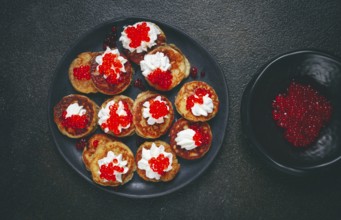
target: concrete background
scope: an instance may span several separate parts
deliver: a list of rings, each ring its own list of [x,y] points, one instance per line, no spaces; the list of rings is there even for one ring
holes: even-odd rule
[[[257,0],[201,1],[107,1],[103,0],[97,1],[34,1],[2,0],[0,11],[1,72],[0,77],[0,162],[1,177],[0,184],[1,196],[0,215],[2,219],[173,219],[181,218],[196,219],[340,219],[341,209],[341,175],[339,169],[320,177],[299,178],[286,175],[270,168],[252,151],[242,134],[239,112],[242,94],[246,85],[259,68],[274,57],[293,50],[310,48],[322,50],[341,57],[341,0],[322,1],[263,1]],[[149,17],[177,27],[185,32],[205,47],[216,59],[226,76],[230,94],[230,111],[229,122],[224,143],[218,156],[206,172],[194,182],[179,191],[163,197],[143,200],[133,200],[109,194],[92,186],[73,171],[58,152],[48,128],[47,115],[48,90],[52,81],[54,70],[67,49],[81,36],[93,27],[103,22],[120,16]]]

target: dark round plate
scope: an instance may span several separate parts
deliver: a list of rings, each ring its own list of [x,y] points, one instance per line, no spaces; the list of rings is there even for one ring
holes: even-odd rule
[[[66,53],[58,65],[49,93],[48,110],[50,129],[57,147],[62,156],[75,171],[92,184],[108,192],[122,196],[138,198],[151,197],[159,196],[170,193],[183,187],[197,178],[213,161],[222,145],[227,125],[229,108],[228,107],[228,92],[226,82],[223,73],[211,55],[200,45],[194,40],[183,32],[171,26],[161,22],[144,18],[122,18],[106,22],[95,27],[83,35]],[[220,110],[216,116],[208,122],[211,126],[213,135],[213,141],[210,151],[201,159],[193,161],[187,161],[180,159],[181,169],[176,178],[170,182],[164,183],[153,183],[142,180],[136,173],[130,182],[118,188],[104,187],[97,185],[92,181],[90,172],[87,171],[81,159],[81,152],[75,148],[76,139],[74,140],[62,135],[57,128],[53,120],[53,108],[63,96],[76,93],[68,79],[68,69],[71,62],[79,53],[87,51],[102,51],[102,43],[106,36],[110,33],[112,26],[117,26],[118,39],[122,30],[123,26],[133,24],[139,21],[150,21],[156,23],[163,30],[167,37],[167,42],[172,43],[179,47],[186,56],[192,65],[198,68],[198,75],[196,80],[204,81],[211,85],[216,91],[220,100]],[[141,144],[143,140],[135,135],[130,137],[121,139],[124,143],[128,145],[135,154],[139,144]],[[162,94],[166,95],[173,103],[176,94],[185,81],[186,82],[194,80],[190,77],[171,91]],[[135,99],[140,90],[131,85],[123,94]],[[99,105],[106,99],[110,97],[101,94],[86,95],[93,100]],[[133,81],[138,78],[143,79],[144,84],[147,85],[143,78],[139,67],[134,65],[135,72]],[[168,134],[159,139],[169,142]],[[204,77],[199,76],[202,70],[206,73]],[[180,118],[177,113],[174,118]],[[102,132],[98,128],[97,133]],[[153,90],[149,86],[148,89]]]
[[[310,50],[297,51],[282,55],[273,60],[260,70],[249,83],[244,93],[241,108],[241,114],[243,130],[249,139],[253,147],[273,166],[288,173],[300,175],[316,173],[331,167],[331,165],[340,160],[341,156],[340,133],[341,135],[341,63],[337,58],[322,52]],[[309,84],[327,98],[331,103],[333,108],[331,120],[321,131],[317,141],[306,148],[295,148],[283,138],[283,130],[277,126],[272,118],[272,102],[277,95],[286,91],[291,81],[294,81],[304,84]]]

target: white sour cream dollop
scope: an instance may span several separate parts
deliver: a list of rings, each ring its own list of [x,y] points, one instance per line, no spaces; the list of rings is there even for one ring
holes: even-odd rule
[[[109,101],[104,108],[102,107],[99,112],[98,115],[99,121],[98,119],[98,123],[101,127],[102,124],[107,122],[107,121],[110,117],[110,107],[115,104],[115,101],[113,100],[111,101]],[[116,114],[120,116],[126,116],[127,114],[127,113],[124,108],[124,105],[122,101],[119,101],[118,104],[118,109],[116,110]],[[130,125],[129,123],[128,125],[124,127],[120,125],[119,125],[118,129],[120,133],[122,130],[123,129],[127,129],[131,126]],[[109,128],[107,126],[105,129],[104,127],[104,132],[107,133],[109,132]]]
[[[203,95],[203,102],[202,104],[196,103],[194,105],[191,109],[192,114],[196,116],[207,116],[208,114],[213,112],[213,106],[214,108],[213,101],[209,96],[207,93],[204,97]]]
[[[138,53],[142,53],[140,52],[147,51],[149,47],[150,48],[156,45],[157,36],[162,32],[156,26],[156,25],[150,22],[145,22],[150,29],[148,33],[149,41],[150,42],[143,41],[142,40],[141,45],[135,48],[130,47],[131,39],[127,36],[126,29],[126,28],[131,27],[135,27],[136,29],[137,25],[143,24],[142,23],[144,22],[138,22],[137,24],[131,25],[125,27],[121,34],[121,37],[118,39],[121,41],[124,48],[130,50],[128,51],[132,52],[136,51]]]
[[[169,58],[162,53],[162,52],[158,52],[154,54],[149,54],[145,55],[143,60],[140,63],[141,70],[143,75],[147,78],[149,74],[153,72],[157,69],[161,69],[162,71],[166,71],[170,69],[171,66]]]
[[[109,163],[113,163],[113,165],[121,167],[124,169],[123,172],[119,172],[115,170],[113,174],[115,175],[116,181],[123,183],[122,182],[122,174],[126,174],[127,173],[129,169],[127,165],[128,163],[127,161],[122,159],[122,154],[116,155],[112,151],[108,151],[106,157],[103,158],[99,160],[98,159],[98,163],[99,169],[102,165],[108,165]],[[117,161],[117,163],[112,162],[115,158]],[[101,174],[100,169],[99,170],[99,175]],[[104,183],[108,181],[104,179]]]
[[[142,156],[141,160],[138,161],[138,168],[146,171],[146,176],[151,179],[154,179],[159,180],[161,176],[161,175],[156,172],[154,172],[151,168],[149,164],[149,160],[152,158],[156,158],[161,154],[163,154],[165,158],[168,158],[169,160],[169,164],[167,168],[162,171],[167,172],[171,170],[172,168],[172,160],[173,155],[170,153],[165,152],[165,147],[162,145],[161,144],[158,148],[155,144],[156,143],[152,143],[152,145],[150,149],[149,150],[144,148],[142,150]]]
[[[182,149],[189,150],[195,149],[197,146],[193,138],[196,132],[192,129],[188,128],[188,129],[183,130],[177,133],[177,138],[176,136],[175,140],[178,146],[180,146]]]
[[[113,49],[113,50],[108,47],[107,47],[104,53],[100,55],[98,55],[95,59],[95,60],[98,65],[96,69],[98,72],[99,70],[99,66],[103,64],[103,58],[105,55],[110,53],[113,54],[117,55],[117,56],[118,61],[122,64],[122,67],[120,69],[121,72],[126,72],[124,65],[127,61],[128,60],[121,56],[118,50],[119,49]],[[117,73],[116,78],[118,79],[120,75],[121,74]],[[110,68],[113,70],[115,70],[115,67],[113,66]],[[104,73],[103,77],[106,79],[107,77]]]
[[[169,117],[167,115],[160,117],[157,119],[152,116],[150,112],[150,103],[151,102],[147,101],[143,103],[143,109],[142,116],[147,119],[148,126],[149,125],[154,125],[156,123],[160,124],[164,123],[164,119]],[[161,96],[157,96],[154,100],[155,101],[159,101],[166,104],[168,111],[169,109],[169,108],[166,102],[161,100]]]
[[[67,107],[66,112],[67,113],[65,117],[66,118],[71,117],[73,115],[77,115],[81,116],[85,114],[86,114],[86,109],[82,108],[84,107],[77,104],[79,103],[75,103],[71,104]]]

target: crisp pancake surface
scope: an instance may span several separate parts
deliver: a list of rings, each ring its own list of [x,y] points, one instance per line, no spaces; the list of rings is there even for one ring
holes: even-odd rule
[[[169,70],[171,74],[171,82],[168,88],[152,82],[148,77],[145,77],[145,78],[149,85],[160,91],[168,91],[172,89],[178,85],[181,81],[189,76],[190,70],[190,64],[188,60],[181,50],[174,45],[172,44],[168,44],[170,45],[162,45],[157,47],[148,53],[148,55],[159,53],[161,53],[168,57],[170,64],[170,68]]]
[[[217,113],[219,109],[219,100],[217,95],[215,91],[211,86],[204,82],[200,81],[193,81],[191,82],[185,83],[179,91],[176,97],[175,102],[175,106],[179,114],[186,119],[192,121],[203,121],[201,122],[207,121],[213,118]],[[196,90],[201,88],[207,90],[211,93],[211,97],[213,104],[213,111],[206,116],[201,115],[199,116],[195,116],[189,108],[188,110],[186,106],[187,104],[187,100],[190,96],[195,95]]]
[[[134,101],[129,97],[122,95],[118,95],[106,100],[101,106],[101,108],[100,110],[106,107],[109,102],[113,101],[116,103],[120,103],[118,102],[122,101],[122,103],[126,103],[128,106],[128,110],[127,114],[133,114],[133,109]],[[134,120],[132,120],[130,126],[127,128],[122,128],[121,132],[116,134],[112,131],[109,129],[108,133],[107,131],[106,133],[116,137],[124,137],[132,135],[135,133],[135,127],[133,121]],[[104,130],[100,124],[100,128],[105,132],[105,128]],[[130,118],[132,119],[132,117]]]
[[[125,62],[124,67],[126,71],[127,72],[121,72],[120,74],[119,83],[117,84],[112,84],[107,81],[104,77],[104,75],[99,73],[97,70],[98,64],[96,61],[96,57],[103,54],[105,52],[99,52],[91,61],[91,78],[96,89],[100,92],[107,95],[115,95],[121,93],[127,89],[130,84],[131,83],[134,71],[130,62],[129,61]],[[120,56],[124,57],[121,53]]]
[[[98,54],[95,52],[84,52],[80,54],[71,62],[68,72],[70,81],[75,90],[79,91],[79,92],[88,94],[89,93],[96,93],[98,92],[96,88],[91,79],[90,72],[91,64],[91,60]],[[85,67],[89,69],[89,79],[77,79],[74,74],[74,71],[78,68],[85,68]]]
[[[139,65],[141,60],[143,60],[144,56],[150,51],[154,49],[156,47],[165,44],[166,40],[166,36],[164,32],[161,29],[161,28],[154,23],[152,23],[159,31],[161,33],[157,35],[157,38],[155,42],[156,43],[154,47],[148,48],[148,50],[147,51],[143,51],[139,53],[136,51],[131,51],[123,46],[123,52],[127,57],[130,61],[138,65]],[[152,22],[147,22],[150,23]]]
[[[135,127],[136,134],[144,138],[153,139],[157,138],[166,133],[172,124],[174,117],[174,112],[173,107],[170,101],[164,96],[160,95],[157,93],[149,91],[145,91],[145,92],[140,93],[137,97],[134,103],[133,112],[133,119]],[[154,99],[159,96],[161,96],[161,100],[166,102],[169,109],[168,117],[164,118],[164,122],[160,124],[156,123],[154,125],[150,125],[147,123],[147,119],[143,117],[143,108],[144,110],[143,104],[146,102]]]
[[[158,147],[162,144],[165,148],[165,152],[173,154],[172,155],[172,165],[171,163],[172,168],[170,171],[166,172],[162,175],[161,176],[159,180],[153,178],[153,179],[147,177],[146,175],[146,171],[141,169],[140,170],[137,166],[137,172],[139,176],[143,179],[147,181],[154,182],[166,182],[170,181],[174,179],[178,173],[180,169],[180,165],[177,159],[176,155],[172,150],[169,144],[163,141],[157,140],[153,142],[144,142],[138,149],[135,156],[136,164],[142,159],[142,149],[144,148],[148,150],[150,149],[153,143]]]
[[[93,132],[97,127],[97,120],[98,120],[97,116],[99,108],[98,105],[87,97],[82,95],[72,94],[67,96],[66,96],[61,99],[54,108],[54,120],[57,126],[61,133],[71,138],[79,138],[84,137],[89,134]],[[86,117],[88,122],[85,128],[79,129],[74,129],[70,127],[64,127],[62,124],[63,120],[63,112],[67,109],[69,105],[73,104],[74,103],[78,103],[78,105],[83,106],[83,107],[86,111]]]
[[[96,150],[96,151],[92,157],[93,157],[92,162],[91,160],[89,168],[92,174],[93,181],[99,185],[116,187],[117,186],[123,185],[131,180],[133,176],[136,169],[135,160],[134,161],[134,156],[129,147],[119,141],[113,141],[107,143],[103,145],[99,145]],[[117,156],[121,154],[122,156],[122,160],[127,162],[128,171],[124,174],[122,174],[122,182],[121,182],[117,180],[114,181],[101,178],[100,173],[100,168],[98,162],[100,160],[107,156],[107,154],[110,150],[112,152]]]
[[[104,134],[96,134],[92,135],[88,141],[88,142],[87,146],[83,149],[82,158],[86,168],[90,171],[90,164],[93,159],[93,155],[94,155],[98,147],[99,146],[106,145],[107,143],[115,141],[116,140],[112,137],[108,135]]]
[[[176,154],[178,156],[185,159],[190,160],[194,160],[203,157],[209,150],[211,146],[212,140],[212,134],[211,129],[208,123],[206,122],[192,122],[187,120],[183,118],[181,118],[174,123],[170,131],[170,145]],[[193,127],[199,130],[200,135],[206,139],[204,140],[203,140],[201,145],[196,147],[196,148],[189,150],[186,149],[177,144],[176,140],[178,133],[186,129],[193,128]]]

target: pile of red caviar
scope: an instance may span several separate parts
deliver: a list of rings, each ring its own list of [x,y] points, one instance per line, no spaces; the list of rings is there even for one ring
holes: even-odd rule
[[[140,46],[142,41],[149,42],[150,40],[148,33],[149,33],[150,28],[148,27],[146,22],[142,22],[141,24],[137,24],[137,26],[136,27],[132,26],[127,27],[125,30],[127,36],[131,41],[129,45],[132,48],[136,48]]]
[[[202,127],[199,123],[195,123],[191,125],[190,124],[189,128],[195,131],[195,135],[193,137],[194,142],[195,140],[195,145],[198,146],[206,145],[209,144],[211,136],[205,133],[203,128]]]
[[[90,70],[90,66],[88,65],[82,65],[78,67],[76,67],[73,69],[73,73],[74,77],[78,80],[89,80],[91,79]]]
[[[167,107],[166,103],[158,101],[159,100],[151,100],[150,103],[150,109],[149,111],[153,118],[157,119],[164,116],[168,115],[169,111],[168,106]]]
[[[113,162],[109,163],[106,165],[102,165],[100,168],[100,178],[105,179],[109,181],[116,181],[116,177],[114,173],[114,171],[119,172],[117,173],[122,173],[124,172],[124,168],[116,165],[113,165],[118,163],[117,159],[114,159]]]
[[[277,125],[285,129],[284,136],[287,141],[297,147],[306,147],[315,141],[319,135],[320,131],[326,123],[331,119],[332,107],[329,101],[323,96],[319,94],[317,90],[313,89],[310,85],[304,85],[292,81],[286,93],[277,95],[272,104],[273,109],[272,114],[274,120],[277,121]]]
[[[61,119],[61,125],[67,128],[71,128],[75,130],[78,129],[83,129],[87,126],[88,122],[87,116],[85,114],[81,116],[79,115],[73,115],[69,117],[66,118],[67,112],[65,111],[63,111]]]
[[[202,104],[203,104],[203,97],[208,94],[209,97],[211,98],[212,95],[211,95],[210,91],[203,88],[198,88],[195,90],[195,94],[192,95],[187,98],[186,105],[186,109],[189,110],[193,107],[195,103]]]
[[[148,162],[150,167],[152,170],[160,175],[163,175],[165,173],[164,170],[167,169],[170,163],[169,159],[168,158],[163,155],[165,154],[160,154],[159,156],[155,158],[156,157],[151,158]]]
[[[121,70],[120,70],[123,66],[123,64],[119,61],[118,56],[117,54],[109,53],[108,53],[103,56],[102,61],[103,61],[101,65],[98,66],[98,69],[99,73],[105,75],[106,79],[107,82],[111,84],[118,84],[119,82],[120,74]]]
[[[163,71],[159,68],[157,68],[157,69],[150,73],[147,78],[153,84],[160,86],[160,88],[167,89],[169,89],[172,83],[172,79],[173,77],[171,73],[171,71],[167,70],[168,71]]]
[[[110,116],[108,120],[100,126],[104,129],[107,128],[112,132],[117,135],[121,133],[122,131],[119,130],[119,126],[124,127],[129,126],[127,125],[132,124],[132,114],[127,103],[123,101],[122,102],[124,106],[124,109],[127,114],[121,116],[116,113],[119,106],[118,102],[115,103],[109,107],[110,111]]]

